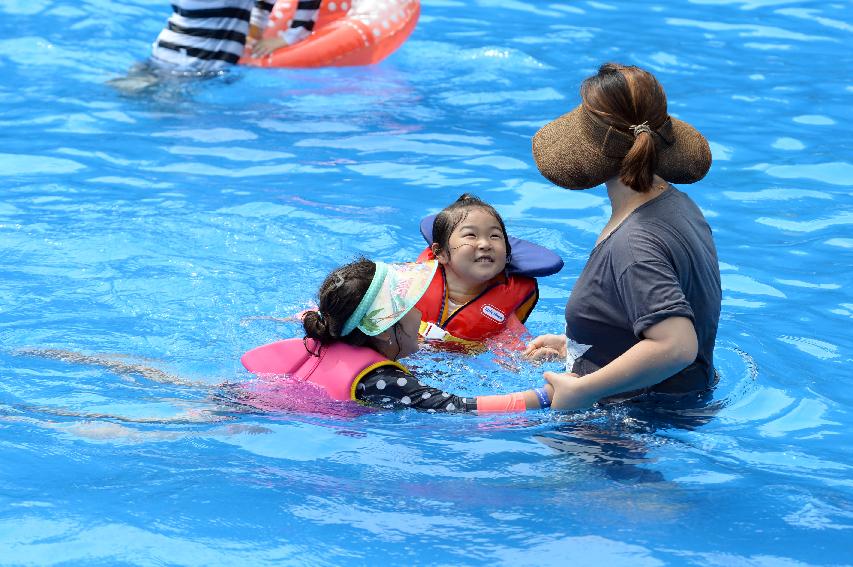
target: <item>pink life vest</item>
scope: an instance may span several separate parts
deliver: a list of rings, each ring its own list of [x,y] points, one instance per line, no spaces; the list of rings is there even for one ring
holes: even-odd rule
[[[396,361],[390,360],[368,347],[358,347],[339,342],[323,347],[312,339],[287,339],[252,349],[242,356],[241,362],[248,371],[260,375],[285,375],[299,382],[309,382],[324,389],[331,400],[342,401],[356,400],[355,392],[357,384],[367,373],[381,366],[394,366],[410,374],[409,370]]]

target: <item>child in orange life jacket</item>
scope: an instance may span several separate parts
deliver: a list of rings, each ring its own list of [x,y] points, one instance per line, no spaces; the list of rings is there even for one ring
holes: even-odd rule
[[[248,371],[273,380],[293,380],[298,385],[309,383],[324,391],[328,398],[390,408],[409,407],[435,412],[515,412],[549,407],[552,391],[550,386],[502,395],[460,397],[429,386],[415,377],[398,360],[416,352],[419,346],[418,333],[421,315],[415,306],[433,280],[438,266],[437,262],[389,264],[362,259],[331,272],[320,288],[318,309],[303,315],[304,338],[285,340],[251,350],[241,358]],[[492,261],[503,265],[504,260],[495,253]],[[265,400],[265,407],[275,407],[275,400]],[[476,274],[483,267],[475,266],[471,270]]]
[[[501,215],[489,204],[470,194],[464,194],[434,217],[431,234],[422,223],[422,231],[432,244],[419,256],[418,261],[438,260],[440,268],[417,307],[422,313],[421,335],[424,340],[438,342],[444,346],[461,345],[475,349],[488,339],[497,337],[502,344],[524,348],[520,338],[526,331],[524,323],[538,301],[538,286],[533,276],[549,275],[562,269],[562,260],[551,251],[520,239],[509,239]],[[512,251],[521,248],[525,263],[521,267],[512,265]]]

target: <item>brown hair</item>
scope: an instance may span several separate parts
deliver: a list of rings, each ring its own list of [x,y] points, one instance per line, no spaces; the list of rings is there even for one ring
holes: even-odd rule
[[[627,66],[614,63],[605,63],[599,69],[597,74],[584,80],[580,90],[584,108],[609,125],[623,132],[634,135],[634,143],[622,161],[619,176],[621,181],[636,191],[644,193],[651,189],[658,158],[653,134],[643,129],[632,128],[646,123],[652,131],[662,126],[668,118],[666,96],[661,85],[652,74],[636,66]]]
[[[331,272],[320,286],[318,293],[318,309],[305,312],[302,321],[306,337],[316,340],[323,346],[339,340],[355,346],[363,346],[371,339],[357,328],[345,336],[339,336],[346,321],[354,312],[370,285],[377,267],[374,262],[362,257]]]
[[[438,245],[439,253],[448,250],[450,236],[455,228],[466,218],[469,211],[473,209],[480,209],[490,214],[497,220],[504,237],[508,264],[510,260],[511,248],[504,222],[501,216],[494,207],[472,194],[464,193],[455,201],[437,214],[433,222],[432,233],[432,242]]]

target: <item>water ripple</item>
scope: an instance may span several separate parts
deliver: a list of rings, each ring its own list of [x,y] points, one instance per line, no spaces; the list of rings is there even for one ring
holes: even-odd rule
[[[9,154],[0,153],[0,176],[38,175],[51,174],[63,174],[77,172],[86,166],[75,161],[59,158],[31,155]]]
[[[666,24],[674,26],[693,27],[709,31],[726,32],[730,31],[737,32],[738,37],[756,37],[810,42],[819,41],[838,42],[838,39],[827,36],[810,35],[773,26],[766,26],[754,24],[733,24],[709,21],[702,21],[679,18],[666,18]]]
[[[789,231],[798,232],[814,232],[837,226],[841,226],[853,224],[853,212],[842,212],[828,218],[797,221],[785,219],[766,217],[760,217],[754,220],[757,223],[778,228]]]
[[[837,346],[828,342],[808,337],[784,336],[778,338],[780,341],[793,346],[799,350],[820,360],[831,360],[839,357]]]

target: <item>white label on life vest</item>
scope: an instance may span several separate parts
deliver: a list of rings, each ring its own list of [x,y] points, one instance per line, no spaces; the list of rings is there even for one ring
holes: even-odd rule
[[[447,334],[445,330],[438,326],[430,322],[426,322],[425,327],[422,334],[425,340],[444,340]]]
[[[482,313],[487,317],[499,323],[503,323],[506,319],[506,315],[502,311],[490,304],[485,304],[482,308]]]

